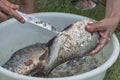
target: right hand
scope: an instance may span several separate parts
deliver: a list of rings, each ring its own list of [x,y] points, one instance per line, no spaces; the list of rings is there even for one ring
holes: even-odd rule
[[[8,19],[9,16],[11,16],[17,19],[19,22],[24,23],[26,21],[23,19],[24,18],[20,16],[16,11],[18,8],[19,10],[19,5],[17,5],[13,4],[6,0],[0,0],[0,20],[3,20],[1,21]]]
[[[119,18],[120,17],[115,15],[114,17],[109,18],[105,18],[100,21],[93,23],[89,23],[85,28],[87,31],[92,32],[98,32],[100,36],[98,45],[97,45],[95,49],[88,53],[88,54],[93,55],[101,51],[104,46],[108,43],[112,35],[116,29],[118,25],[120,20]]]

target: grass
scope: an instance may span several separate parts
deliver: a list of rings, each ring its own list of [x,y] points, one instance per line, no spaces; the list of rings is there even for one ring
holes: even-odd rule
[[[104,18],[104,11],[105,11],[104,7],[99,4],[98,3],[97,7],[91,10],[83,10],[85,11],[77,10],[75,9],[75,5],[71,4],[71,0],[37,0],[36,4],[37,12],[60,12],[71,13],[80,15],[89,17],[99,21],[100,20]],[[120,80],[120,55],[119,57],[113,66],[108,70],[104,80]],[[120,25],[119,25],[115,32],[115,33],[119,39],[120,42],[120,35],[119,37],[120,33],[120,27],[119,27]],[[16,0],[9,0],[13,2]]]
[[[94,9],[90,10],[83,10],[85,11],[76,10],[75,6],[72,4],[71,5],[71,0],[48,0],[50,1],[46,0],[40,0],[40,3],[39,0],[36,4],[37,10],[39,12],[59,12],[72,13],[81,15],[85,16],[98,20],[102,19],[104,14],[103,11],[104,10],[102,6],[102,8],[98,7]],[[100,12],[101,14],[98,13]],[[100,9],[97,9],[98,8]],[[99,14],[99,17],[98,15]]]

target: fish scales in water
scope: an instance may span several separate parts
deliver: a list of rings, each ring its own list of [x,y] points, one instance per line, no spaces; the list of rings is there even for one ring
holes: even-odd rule
[[[35,73],[35,70],[34,69],[38,68],[36,67],[40,67],[47,63],[48,61],[47,62],[48,58],[47,55],[48,57],[48,47],[44,44],[36,43],[38,44],[36,44],[29,46],[17,51],[18,52],[15,52],[6,64],[2,66],[5,68],[16,73],[25,75],[30,74],[31,74],[31,72]],[[44,57],[43,54],[45,55],[46,59],[42,60],[40,60],[41,55],[43,57]],[[36,71],[38,71],[37,69]]]
[[[61,64],[71,59],[72,59],[83,56],[86,53],[90,51],[95,48],[98,43],[99,37],[98,33],[97,32],[93,33],[90,33],[85,30],[85,26],[89,23],[90,23],[94,22],[90,20],[80,20],[82,21],[78,21],[69,26],[59,33],[53,39],[48,42],[49,46],[45,47],[48,48],[44,51],[42,47],[41,49],[41,46],[35,46],[39,49],[40,53],[39,54],[35,53],[37,52],[36,49],[32,48],[28,49],[28,53],[23,53],[22,50],[15,53],[12,57],[4,66],[6,68],[7,68],[12,71],[17,72],[15,73],[26,74],[33,73],[33,75],[41,75],[39,76],[47,75],[56,67]],[[33,62],[32,67],[30,66],[26,66],[25,63],[24,61],[26,61],[27,61],[29,65],[29,63]],[[16,57],[17,59],[17,55],[20,55],[24,57],[21,57],[19,58],[19,62],[14,58]],[[42,59],[42,54],[47,54],[43,56],[45,57],[43,58]],[[20,63],[16,65],[16,66],[13,64],[18,63]],[[34,50],[32,52],[31,54],[31,49]],[[24,60],[23,62],[20,60]],[[32,57],[33,55],[34,57],[34,58]],[[43,51],[41,51],[42,49]],[[24,52],[24,49],[23,50]],[[26,55],[28,56],[25,56]],[[39,57],[41,58],[38,58]],[[33,59],[35,60],[32,60]],[[35,64],[37,65],[34,65]],[[11,66],[12,65],[14,66]],[[20,66],[17,66],[18,65]]]

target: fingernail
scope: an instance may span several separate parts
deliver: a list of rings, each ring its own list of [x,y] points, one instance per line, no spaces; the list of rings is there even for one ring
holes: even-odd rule
[[[23,19],[21,19],[21,22],[24,23],[26,21]]]

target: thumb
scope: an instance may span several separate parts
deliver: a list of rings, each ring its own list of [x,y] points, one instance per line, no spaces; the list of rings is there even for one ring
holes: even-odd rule
[[[104,26],[103,22],[99,21],[99,22],[90,23],[89,22],[85,28],[86,30],[90,32],[103,31],[105,30],[105,26]]]

